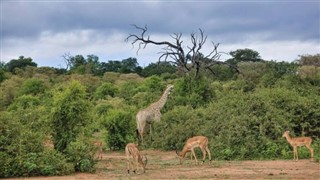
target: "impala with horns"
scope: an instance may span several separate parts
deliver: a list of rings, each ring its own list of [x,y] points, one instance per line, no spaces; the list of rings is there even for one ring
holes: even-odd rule
[[[141,155],[138,149],[138,145],[133,143],[128,143],[125,148],[125,152],[127,160],[127,169],[128,175],[130,172],[130,165],[132,168],[134,173],[136,173],[137,170],[138,172],[139,167],[141,167],[143,171],[143,173],[145,173],[145,169],[148,161],[146,156],[145,155]]]
[[[209,164],[211,161],[211,154],[208,147],[208,138],[204,136],[194,136],[196,137],[189,138],[186,142],[181,152],[179,154],[176,149],[176,152],[179,157],[180,163],[181,165],[183,161],[183,160],[186,155],[187,152],[191,151],[191,152],[195,159],[195,164],[198,164],[198,161],[194,151],[194,148],[198,147],[201,149],[203,157],[203,162],[205,161],[206,155],[208,152],[209,160]]]
[[[294,158],[293,160],[298,160],[298,154],[297,147],[300,146],[305,146],[309,149],[311,156],[311,160],[313,160],[313,156],[314,152],[313,148],[311,147],[312,139],[311,137],[296,137],[294,138],[290,137],[289,132],[289,131],[285,131],[282,137],[285,137],[288,142],[293,148]]]

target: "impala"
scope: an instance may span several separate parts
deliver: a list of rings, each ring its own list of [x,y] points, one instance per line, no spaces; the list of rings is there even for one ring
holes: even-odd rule
[[[96,141],[92,141],[92,143],[95,147],[97,152],[96,155],[97,153],[97,159],[103,160],[102,159],[103,145],[102,141],[100,140],[94,140]]]
[[[45,139],[44,139],[42,143],[45,148],[50,149],[54,149],[54,145],[51,139],[52,138],[47,138]]]
[[[314,151],[312,147],[311,148],[312,138],[310,137],[301,137],[291,138],[289,135],[289,131],[285,131],[282,137],[285,137],[288,142],[293,148],[294,156],[294,160],[298,161],[298,156],[297,147],[300,146],[306,146],[310,151],[311,156],[311,160],[313,159],[313,155]]]
[[[130,172],[130,166],[131,164],[134,174],[139,168],[139,166],[142,167],[143,171],[144,174],[145,172],[145,168],[147,164],[147,158],[145,155],[141,155],[138,149],[138,148],[137,144],[132,143],[128,143],[125,148],[125,152],[127,160],[127,169],[128,175]]]
[[[211,161],[211,154],[208,147],[208,138],[204,136],[194,136],[196,137],[189,138],[186,142],[181,152],[179,154],[176,150],[177,155],[179,156],[180,164],[182,164],[184,158],[187,152],[191,151],[192,154],[195,159],[195,164],[198,164],[198,161],[194,151],[194,148],[199,147],[201,147],[200,148],[202,152],[203,158],[203,162],[204,162],[206,157],[206,153],[208,153],[209,159],[209,164]]]

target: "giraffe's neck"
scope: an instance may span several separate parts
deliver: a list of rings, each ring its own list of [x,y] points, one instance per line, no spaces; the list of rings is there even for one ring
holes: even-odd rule
[[[158,109],[162,109],[164,106],[168,98],[168,97],[170,90],[168,89],[166,89],[160,99],[156,102],[157,106]]]

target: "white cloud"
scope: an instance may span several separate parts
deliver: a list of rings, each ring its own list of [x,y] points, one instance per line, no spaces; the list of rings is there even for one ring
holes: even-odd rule
[[[90,29],[55,33],[48,31],[42,32],[38,38],[34,39],[21,39],[17,38],[3,41],[2,44],[1,60],[5,62],[18,58],[18,56],[22,55],[26,57],[30,57],[40,66],[45,66],[64,67],[65,64],[63,60],[62,55],[69,52],[72,55],[80,54],[84,56],[92,54],[96,55],[100,58],[100,62],[103,62],[107,60],[121,60],[130,57],[136,57],[141,66],[145,66],[153,62],[157,62],[162,47],[150,44],[145,49],[141,49],[137,55],[138,45],[137,43],[133,48],[129,39],[129,42],[125,42],[125,38],[129,35],[123,32],[115,31],[102,32]],[[317,54],[320,48],[320,44],[318,42],[306,41],[299,41],[295,40],[291,41],[260,41],[253,38],[259,36],[252,36],[252,38],[245,41],[234,44],[228,43],[219,45],[219,51],[225,52],[227,53],[239,49],[249,48],[259,52],[262,58],[267,60],[292,61],[298,58],[298,55],[309,54]],[[151,39],[158,41],[165,41],[175,42],[171,38],[169,34],[150,34]],[[202,51],[205,54],[209,53],[212,49],[211,40],[209,36],[207,42]],[[185,49],[190,44],[190,37],[188,33],[183,36],[183,45]],[[224,54],[220,60],[225,60],[231,57]]]
[[[320,45],[319,43],[310,41],[299,41],[293,40],[295,41],[267,41],[261,42],[263,41],[250,42],[234,44],[225,44],[221,46],[221,50],[225,52],[235,51],[233,50],[248,48],[256,51],[259,52],[262,59],[269,60],[284,61],[291,62],[300,57],[297,56],[308,54],[313,55],[319,53]]]
[[[120,58],[125,58],[133,52],[130,53],[131,45],[124,42],[126,34],[113,31],[108,34],[94,30],[77,30],[73,31],[56,33],[48,31],[41,33],[39,37],[35,39],[20,39],[18,38],[2,41],[3,46],[1,55],[1,59],[5,62],[15,59],[19,56],[22,55],[26,57],[31,57],[40,66],[56,66],[63,65],[64,62],[61,56],[66,53],[70,53],[72,55],[80,54],[84,56],[91,54],[99,56],[101,61]],[[106,58],[108,59],[101,59]]]

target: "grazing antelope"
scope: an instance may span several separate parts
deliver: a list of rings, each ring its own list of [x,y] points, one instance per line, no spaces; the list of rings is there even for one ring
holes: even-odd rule
[[[211,154],[208,147],[208,138],[204,136],[194,136],[196,137],[189,138],[186,142],[181,152],[179,154],[176,149],[176,152],[179,157],[180,163],[181,165],[182,163],[184,158],[187,152],[191,151],[191,152],[195,159],[195,164],[198,164],[198,161],[194,151],[194,148],[199,147],[201,147],[200,148],[202,152],[203,158],[203,162],[204,162],[206,157],[206,153],[208,153],[209,159],[209,164],[211,161]]]
[[[300,146],[306,146],[310,151],[311,156],[311,160],[313,160],[313,155],[314,151],[312,147],[311,148],[312,138],[310,137],[299,137],[291,138],[289,135],[289,131],[285,131],[282,137],[285,137],[288,142],[293,148],[294,156],[294,160],[298,161],[298,156],[297,147]]]
[[[143,171],[144,174],[145,172],[145,168],[147,164],[147,158],[145,155],[141,155],[138,149],[137,144],[132,143],[128,143],[125,148],[125,152],[127,160],[127,169],[128,175],[130,172],[130,166],[131,164],[134,174],[139,168],[139,166],[142,167]]]

